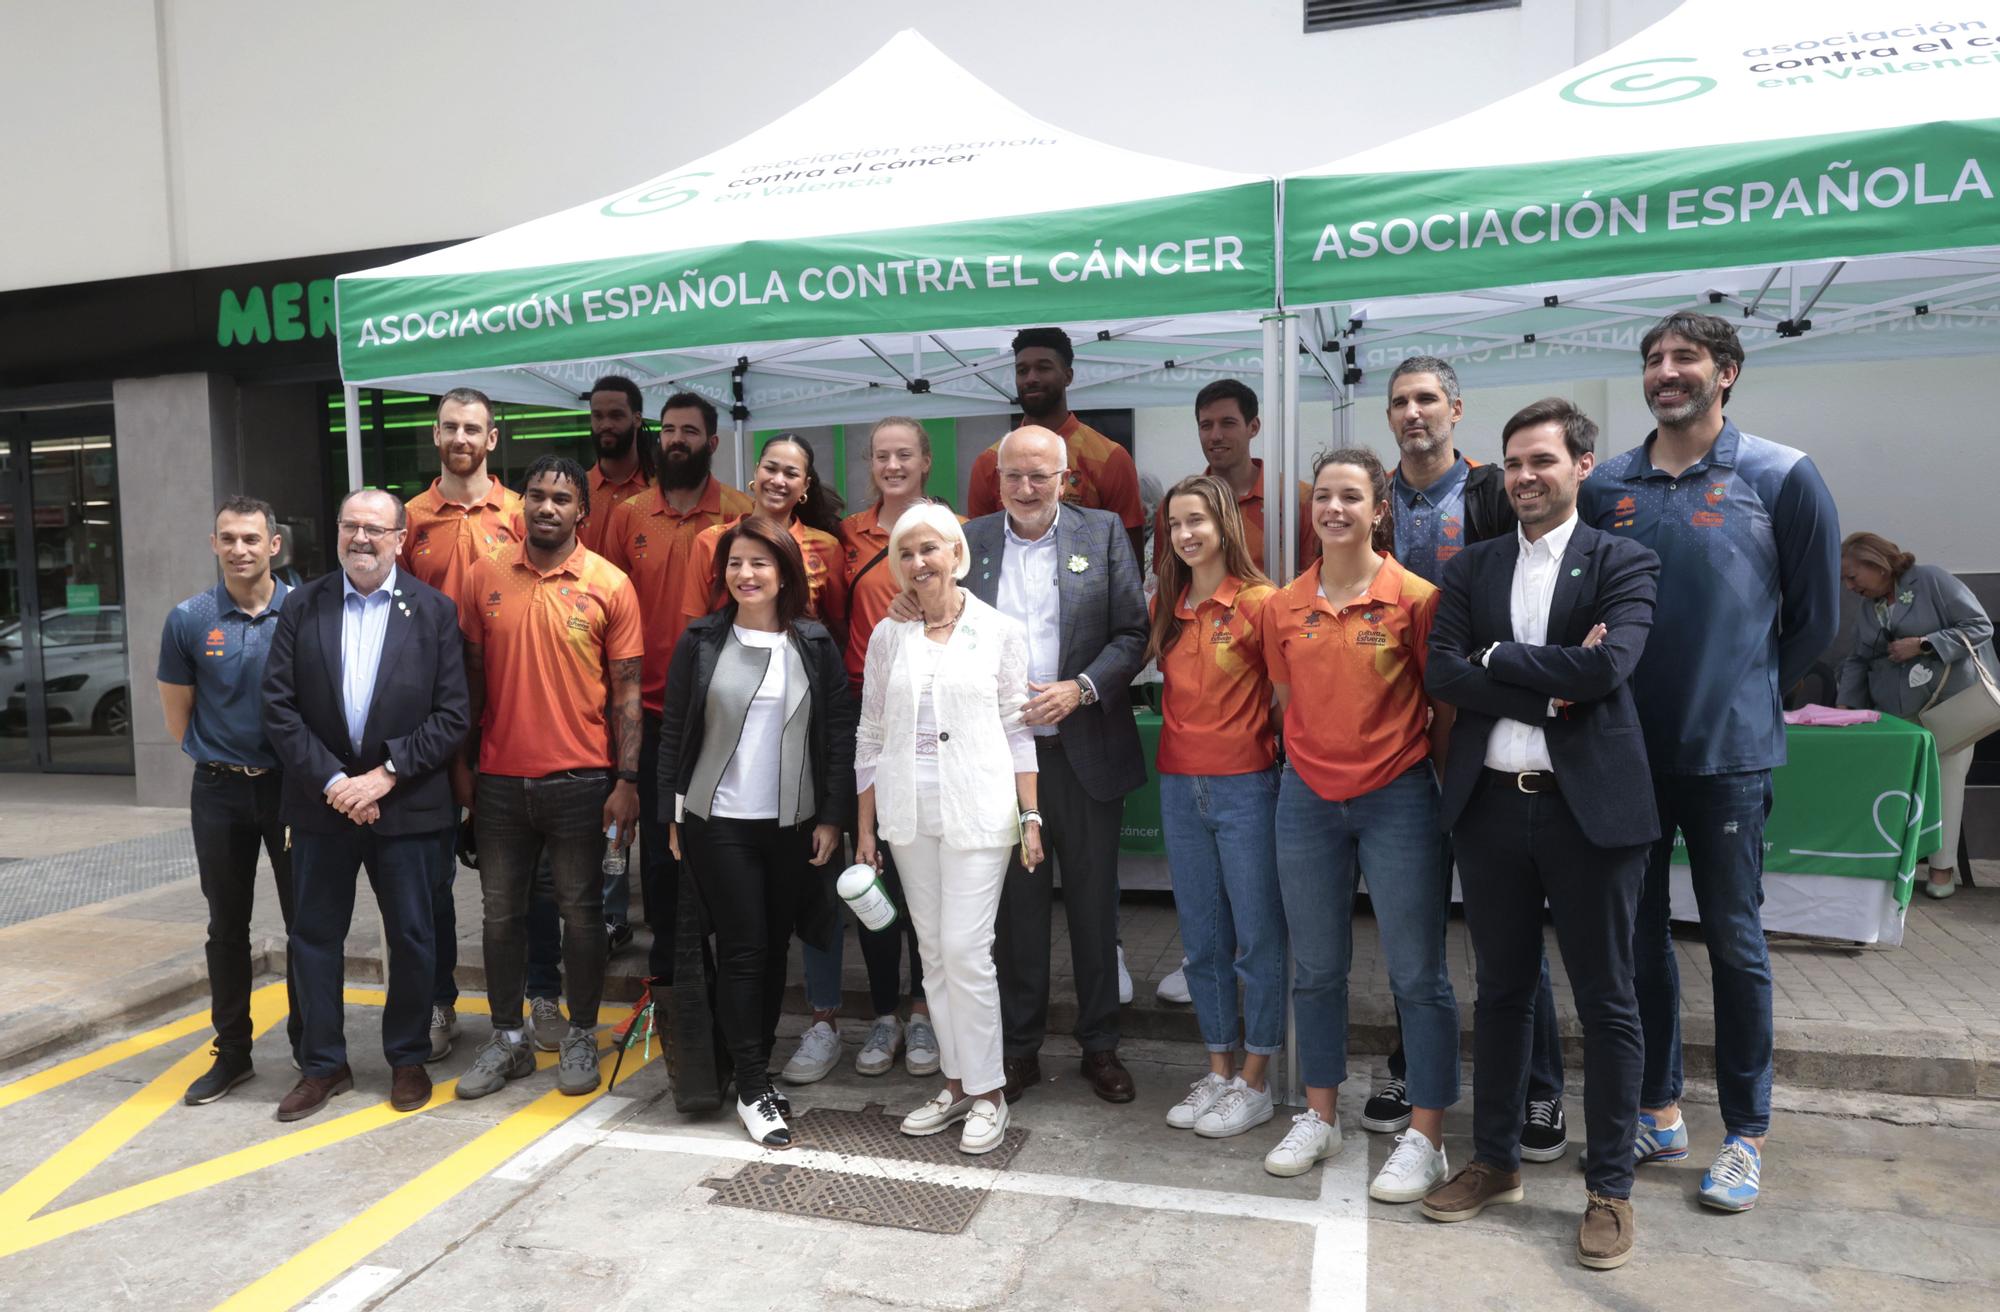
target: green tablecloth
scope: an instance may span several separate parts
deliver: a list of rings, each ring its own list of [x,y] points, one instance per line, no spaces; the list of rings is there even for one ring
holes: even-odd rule
[[[1872,879],[1893,883],[1896,902],[1906,908],[1912,895],[1914,870],[1936,848],[1940,831],[1937,755],[1933,736],[1918,724],[1885,715],[1877,723],[1842,727],[1792,726],[1787,729],[1789,763],[1773,774],[1773,807],[1765,832],[1766,872]],[[1685,843],[1677,837],[1675,861],[1685,864]]]
[[[1937,753],[1930,733],[1913,723],[1885,715],[1878,723],[1845,727],[1793,726],[1787,730],[1790,763],[1774,773],[1774,807],[1766,829],[1766,870],[1773,872],[1873,879],[1894,883],[1897,903],[1908,906],[1917,864],[1935,848],[1940,827]],[[1133,854],[1164,855],[1157,776],[1151,774],[1161,725],[1160,715],[1140,709],[1136,716],[1150,779],[1126,799],[1120,850]],[[1677,840],[1677,859],[1685,862],[1684,849]]]

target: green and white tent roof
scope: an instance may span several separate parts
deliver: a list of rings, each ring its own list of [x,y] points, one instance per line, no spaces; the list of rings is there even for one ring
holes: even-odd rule
[[[1080,346],[1079,380],[1096,404],[1143,404],[1148,378],[1258,352],[1257,312],[1276,304],[1275,184],[1269,179],[1186,164],[1099,144],[1049,124],[987,88],[915,32],[904,31],[835,85],[743,140],[622,191],[526,224],[336,282],[342,376],[349,384],[433,391],[470,384],[504,399],[563,404],[605,371],[634,376],[653,402],[685,386],[729,405],[738,381],[759,424],[826,422],[881,413],[960,414],[1007,408],[1011,397],[1010,328],[1039,323],[1074,325],[1099,341]]]
[[[1350,364],[1366,372],[1418,351],[1452,357],[1497,382],[1629,371],[1643,325],[1666,310],[1697,305],[1741,319],[1748,349],[1802,362],[1996,350],[2000,276],[2000,10],[1988,4],[1952,11],[1896,0],[1691,0],[1642,33],[1583,65],[1466,116],[1285,180],[1283,299],[1308,313],[1304,336],[1321,357],[1308,374],[1339,381]]]

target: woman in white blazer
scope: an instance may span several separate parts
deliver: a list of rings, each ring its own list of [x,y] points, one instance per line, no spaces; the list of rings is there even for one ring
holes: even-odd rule
[[[898,584],[912,591],[923,612],[917,621],[881,620],[868,642],[855,756],[858,797],[856,858],[877,865],[878,836],[894,853],[917,939],[947,1087],[901,1122],[905,1134],[933,1135],[962,1120],[961,1150],[981,1154],[999,1146],[1007,1126],[998,981],[992,953],[999,898],[1013,846],[1020,841],[1024,866],[1035,869],[1042,857],[1035,746],[1021,713],[1029,696],[1026,630],[958,585],[970,567],[963,531],[949,508],[928,503],[904,511],[889,538],[887,562]]]

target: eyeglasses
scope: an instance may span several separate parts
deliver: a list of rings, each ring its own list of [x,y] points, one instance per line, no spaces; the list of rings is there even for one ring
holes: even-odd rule
[[[389,536],[402,531],[400,528],[379,526],[341,519],[336,525],[343,535],[366,541]]]
[[[1025,483],[1038,491],[1045,489],[1053,482],[1061,477],[1061,471],[1044,473],[1015,470],[1000,470],[999,477],[1003,483],[1015,486]]]

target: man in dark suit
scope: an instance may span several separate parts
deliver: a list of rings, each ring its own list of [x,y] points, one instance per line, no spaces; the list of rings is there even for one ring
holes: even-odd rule
[[[1023,623],[1029,635],[1031,697],[1024,716],[1036,732],[1045,846],[1054,860],[1029,872],[1016,858],[1005,877],[994,952],[999,972],[1008,1101],[1041,1080],[1037,1056],[1046,1032],[1050,984],[1051,865],[1061,871],[1074,964],[1083,1072],[1100,1098],[1124,1103],[1136,1096],[1131,1076],[1119,1060],[1117,955],[1118,855],[1124,796],[1145,782],[1146,769],[1129,698],[1129,684],[1143,663],[1147,619],[1140,574],[1120,516],[1062,502],[1069,461],[1063,440],[1051,430],[1030,425],[1007,434],[997,449],[1002,511],[973,519],[964,526],[972,565],[965,584],[974,595]]]
[[[1502,437],[1506,489],[1520,522],[1517,532],[1468,547],[1447,562],[1425,680],[1432,695],[1459,708],[1447,757],[1442,814],[1453,830],[1476,965],[1474,1161],[1423,1199],[1422,1211],[1441,1222],[1469,1219],[1487,1205],[1521,1200],[1519,1114],[1526,1088],[1546,897],[1584,1031],[1587,1202],[1578,1240],[1579,1261],[1595,1269],[1619,1267],[1631,1256],[1633,1147],[1643,1058],[1634,981],[1633,928],[1648,846],[1659,834],[1647,759],[1629,683],[1651,626],[1660,563],[1652,550],[1578,522],[1576,492],[1594,463],[1595,424],[1566,400],[1554,397],[1528,406],[1507,422]]]
[[[266,670],[264,724],[286,776],[281,812],[291,839],[296,905],[289,946],[304,1023],[300,1081],[278,1106],[279,1121],[301,1120],[353,1085],[343,1034],[343,962],[358,869],[365,865],[382,915],[389,956],[388,996],[382,1024],[384,1051],[392,1070],[391,1106],[412,1112],[430,1101],[428,1012],[435,952],[431,897],[443,851],[443,832],[457,822],[447,767],[468,729],[468,702],[456,609],[448,598],[395,568],[407,524],[403,503],[383,491],[350,492],[338,508],[338,570],[298,588],[282,612]]]

